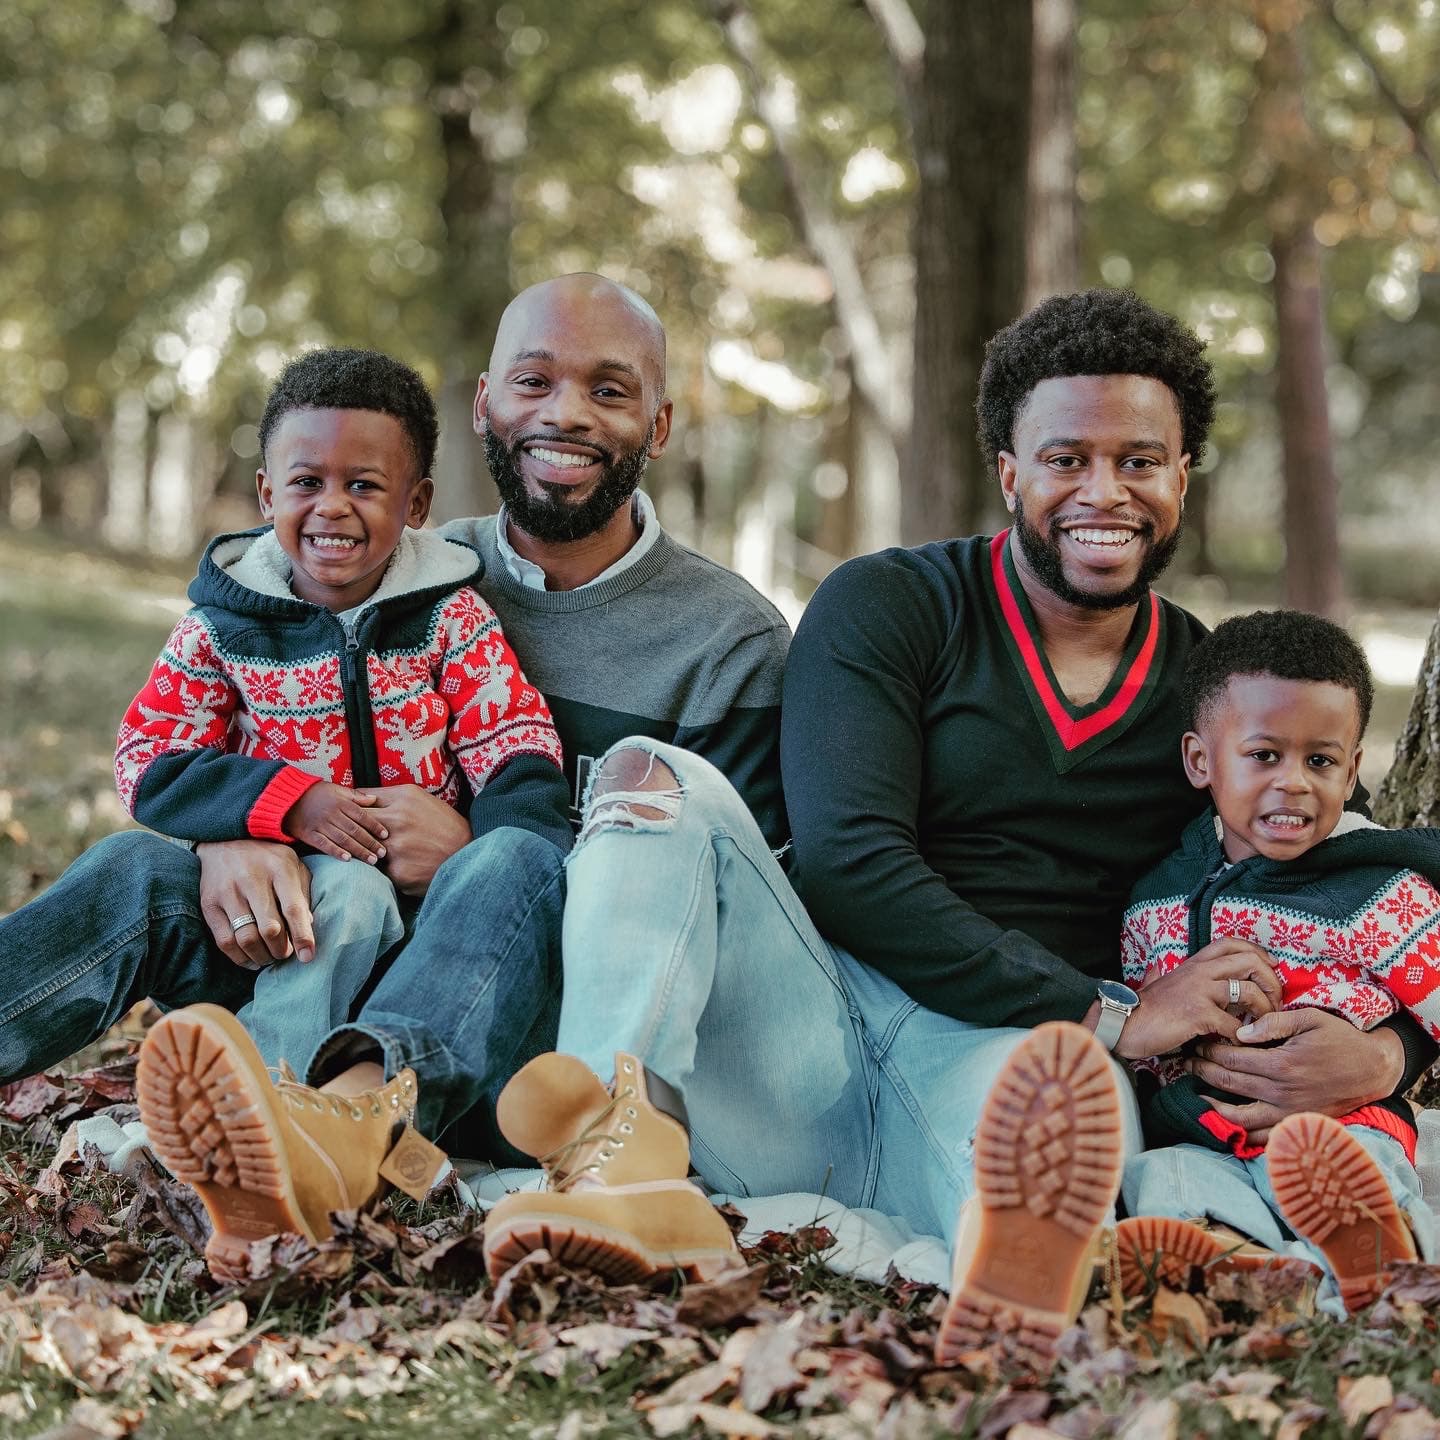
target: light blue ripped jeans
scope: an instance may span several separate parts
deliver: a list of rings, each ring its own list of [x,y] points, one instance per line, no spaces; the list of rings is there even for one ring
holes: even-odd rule
[[[319,1042],[348,1019],[354,1003],[381,958],[404,937],[405,925],[396,891],[387,876],[376,867],[357,860],[344,861],[325,855],[308,855],[302,861],[310,872],[316,954],[304,964],[294,957],[274,963],[256,974],[252,999],[239,1010],[237,1017],[252,1036],[267,1066],[278,1067],[282,1059],[302,1076]]]
[[[1247,1160],[1198,1145],[1176,1144],[1145,1151],[1128,1159],[1122,1181],[1122,1193],[1128,1214],[1198,1220],[1207,1218],[1236,1230],[1275,1252],[1312,1261],[1327,1272],[1316,1302],[1326,1311],[1343,1319],[1345,1310],[1333,1278],[1318,1247],[1296,1236],[1284,1223],[1269,1176],[1267,1158],[1263,1155]],[[1436,1255],[1436,1223],[1434,1213],[1422,1197],[1420,1178],[1399,1141],[1379,1130],[1358,1124],[1346,1128],[1382,1170],[1395,1201],[1410,1223],[1421,1258],[1429,1263]]]
[[[714,766],[691,753],[641,737],[612,748],[645,751],[670,767],[679,782],[675,790],[603,794],[588,801],[586,823],[569,861],[563,935],[564,981],[558,1048],[579,1057],[607,1082],[613,1078],[615,1051],[634,1054],[684,1095],[690,1125],[693,1164],[713,1189],[743,1196],[808,1192],[905,1218],[917,1232],[951,1238],[959,1205],[973,1192],[973,1139],[982,1101],[998,1071],[1026,1030],[976,1027],[923,1009],[886,978],[819,936],[737,792]],[[1127,1155],[1140,1147],[1139,1117],[1128,1082],[1122,1081]],[[635,814],[636,805],[664,812],[663,820]]]

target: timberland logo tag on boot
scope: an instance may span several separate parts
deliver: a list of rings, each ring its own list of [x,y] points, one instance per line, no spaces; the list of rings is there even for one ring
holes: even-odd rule
[[[381,1177],[417,1201],[425,1198],[446,1158],[444,1153],[419,1134],[408,1122],[400,1137],[377,1171]]]

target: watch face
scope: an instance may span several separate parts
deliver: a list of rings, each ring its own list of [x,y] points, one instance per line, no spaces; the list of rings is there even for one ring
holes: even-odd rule
[[[1106,980],[1099,982],[1097,987],[1098,993],[1101,998],[1125,1009],[1132,1009],[1139,1005],[1139,996],[1132,988],[1118,981]]]

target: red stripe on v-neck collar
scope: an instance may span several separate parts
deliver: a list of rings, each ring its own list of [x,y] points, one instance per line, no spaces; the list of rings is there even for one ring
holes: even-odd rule
[[[993,579],[1003,615],[1023,659],[1027,673],[1061,742],[1067,751],[1073,750],[1099,734],[1122,717],[1144,686],[1156,648],[1159,634],[1158,599],[1153,592],[1149,593],[1148,632],[1117,693],[1103,709],[1078,720],[1071,717],[1051,684],[1034,639],[1027,626],[1004,569],[1003,554],[1010,533],[1006,529],[991,541],[991,566]]]

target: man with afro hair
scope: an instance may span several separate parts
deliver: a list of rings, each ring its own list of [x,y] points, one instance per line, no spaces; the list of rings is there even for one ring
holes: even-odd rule
[[[1205,444],[1215,394],[1200,340],[1129,292],[1098,290],[1048,300],[993,339],[980,385],[981,433],[1015,524],[1000,534],[891,550],[846,562],[820,586],[801,621],[786,668],[781,771],[794,842],[788,880],[724,776],[680,749],[630,741],[598,770],[589,820],[571,858],[559,1051],[522,1069],[499,1102],[501,1128],[552,1151],[550,1193],[508,1196],[488,1217],[485,1246],[495,1275],[539,1244],[629,1277],[646,1269],[647,1237],[666,1228],[665,1170],[626,1125],[672,1136],[655,1112],[688,1117],[692,1162],[713,1188],[743,1195],[805,1191],[905,1218],[917,1231],[953,1237],[956,1278],[938,1349],[947,1361],[998,1332],[1043,1365],[1086,1295],[1092,1249],[1140,1132],[1136,1105],[1110,1058],[1163,1053],[1184,1034],[1204,979],[1260,973],[1268,962],[1257,946],[1221,940],[1143,1003],[1119,981],[1120,919],[1133,881],[1166,853],[1202,804],[1180,765],[1181,669],[1204,627],[1149,588],[1175,546],[1190,468]],[[1317,1011],[1266,1034],[1291,1037],[1228,1086],[1255,1099],[1258,1124],[1286,1109],[1340,1109],[1387,1094],[1434,1049],[1410,1051],[1391,1029],[1364,1034]]]

